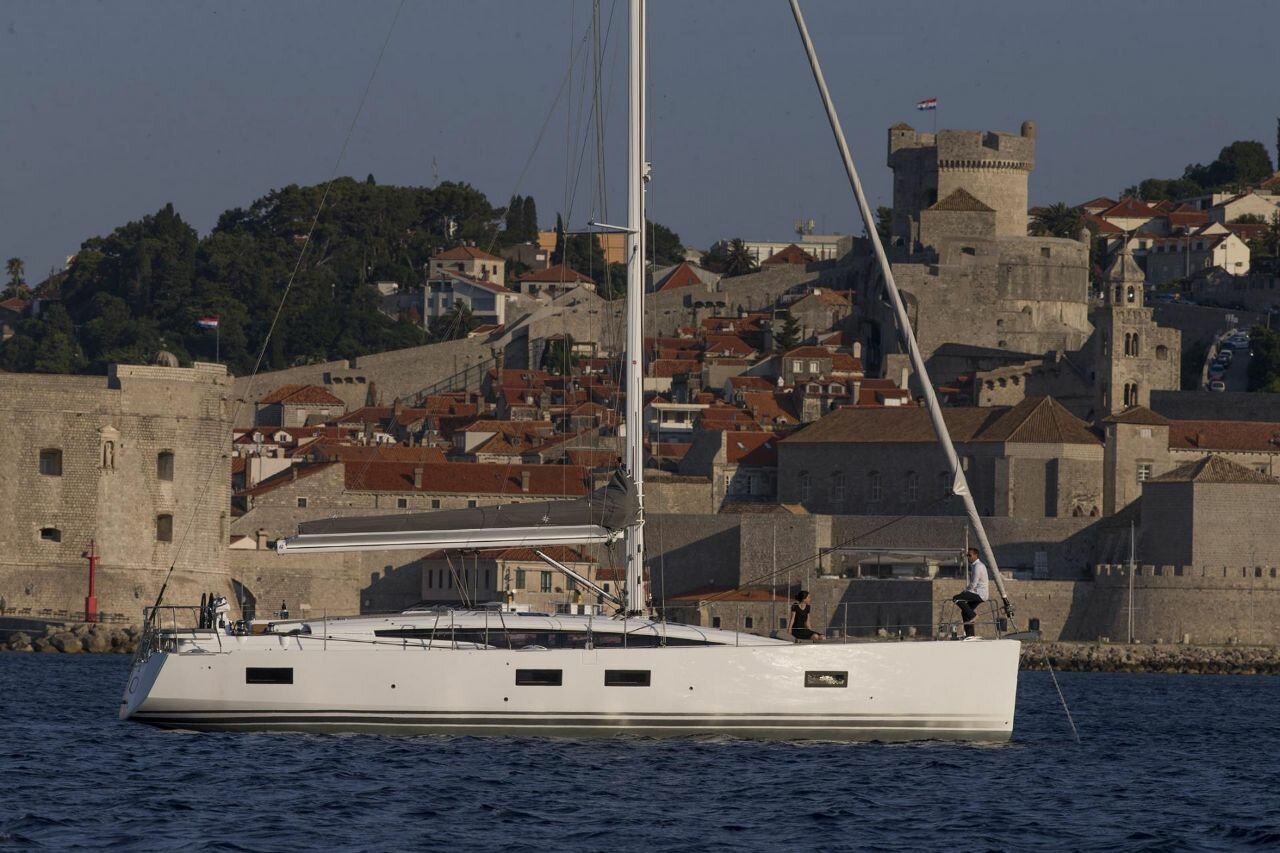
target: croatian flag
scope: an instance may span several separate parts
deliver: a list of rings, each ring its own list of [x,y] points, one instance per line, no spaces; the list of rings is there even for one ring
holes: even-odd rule
[[[203,317],[198,319],[198,326],[203,329],[217,329],[219,326],[219,318],[215,316],[211,317]]]
[[[921,111],[932,110],[937,110],[937,98],[930,98],[917,103],[916,109]]]

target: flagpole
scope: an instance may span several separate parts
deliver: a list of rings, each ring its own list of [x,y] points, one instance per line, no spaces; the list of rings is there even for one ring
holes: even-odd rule
[[[215,363],[220,363],[220,321],[219,324],[215,326]]]

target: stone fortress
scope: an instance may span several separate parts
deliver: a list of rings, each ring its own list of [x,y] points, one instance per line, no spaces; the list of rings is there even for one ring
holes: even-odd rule
[[[0,563],[0,590],[8,615],[59,618],[84,609],[88,564],[85,555],[93,539],[100,559],[97,582],[99,612],[135,623],[154,599],[169,566],[177,562],[169,601],[190,604],[208,589],[232,595],[226,572],[230,519],[231,381],[222,365],[197,363],[191,368],[112,365],[107,376],[52,376],[32,374],[0,374],[0,429],[10,450],[0,461]]]
[[[900,123],[888,131],[888,165],[893,171],[893,208],[889,252],[895,278],[935,384],[947,384],[964,377],[974,386],[977,405],[1014,405],[1029,395],[1051,395],[1089,422],[1135,403],[1147,404],[1151,390],[1178,389],[1180,343],[1177,331],[1158,328],[1141,300],[1141,273],[1131,259],[1108,270],[1108,279],[1118,277],[1125,296],[1091,312],[1088,240],[1028,236],[1028,178],[1035,164],[1036,125],[1026,120],[1017,134],[958,130],[924,133]],[[864,257],[857,278],[861,329],[868,365],[894,376],[905,363],[893,315],[872,257]]]

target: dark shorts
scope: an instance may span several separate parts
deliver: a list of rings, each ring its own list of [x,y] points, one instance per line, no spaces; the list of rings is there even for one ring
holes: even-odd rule
[[[807,640],[815,636],[815,631],[805,628],[798,628],[791,630],[793,637],[800,640]]]

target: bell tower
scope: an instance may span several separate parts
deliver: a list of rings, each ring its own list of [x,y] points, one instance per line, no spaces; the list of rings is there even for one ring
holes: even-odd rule
[[[1095,416],[1101,418],[1124,411],[1134,406],[1150,407],[1151,390],[1176,390],[1180,381],[1180,331],[1156,325],[1152,309],[1144,306],[1144,275],[1125,243],[1104,273],[1104,304],[1094,315]]]

